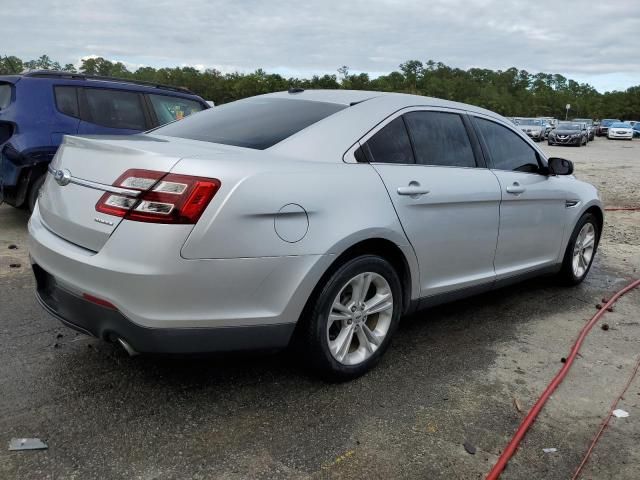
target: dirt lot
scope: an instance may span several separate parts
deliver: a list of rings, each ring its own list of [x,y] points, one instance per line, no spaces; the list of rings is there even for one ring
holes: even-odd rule
[[[25,242],[26,212],[0,206],[0,440],[0,479],[31,479],[340,478],[380,478],[461,479],[482,478],[495,461],[526,411],[561,365],[560,361],[601,298],[640,276],[640,212],[609,212],[601,246],[589,278],[579,287],[568,289],[556,287],[550,279],[542,279],[424,312],[404,320],[390,351],[377,369],[355,382],[331,386],[310,377],[286,354],[248,358],[244,357],[166,359],[146,357],[129,358],[118,348],[72,332],[44,314],[34,300]],[[627,380],[640,351],[640,289],[626,295],[604,319],[610,329],[594,328],[566,381],[553,396],[502,477],[506,479],[569,479],[615,396]],[[640,142],[614,142],[598,139],[585,148],[544,147],[549,153],[574,160],[578,177],[598,185],[607,206],[640,206]],[[638,479],[640,468],[640,381],[637,377],[619,407],[631,413],[629,417],[612,420],[584,472],[584,479]],[[8,452],[10,437],[39,437],[49,442],[47,451]],[[478,448],[474,456],[464,451],[465,440]],[[543,453],[549,447],[558,448],[556,453]]]

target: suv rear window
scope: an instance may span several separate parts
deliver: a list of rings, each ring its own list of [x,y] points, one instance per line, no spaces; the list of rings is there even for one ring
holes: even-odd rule
[[[8,107],[11,102],[11,97],[12,89],[10,84],[2,83],[4,84],[0,84],[0,109],[4,109],[4,108]]]
[[[158,121],[158,125],[163,125],[177,120],[181,120],[187,116],[205,109],[203,105],[196,101],[172,96],[153,94],[148,94],[149,98]]]
[[[153,131],[157,134],[262,150],[272,146],[313,124],[347,107],[337,104],[303,100],[280,98],[254,98],[234,102],[207,110],[195,116],[159,128]]]
[[[146,130],[146,123],[140,94],[124,91],[107,89],[85,88],[86,97],[90,118],[87,120],[93,123],[107,127],[119,129]]]

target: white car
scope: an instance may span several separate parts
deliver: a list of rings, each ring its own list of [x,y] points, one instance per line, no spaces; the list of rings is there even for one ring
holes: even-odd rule
[[[629,123],[623,122],[617,122],[610,125],[608,129],[607,136],[608,139],[622,139],[633,140],[633,127]]]
[[[571,161],[547,157],[518,127],[495,113],[468,105],[412,95],[346,90],[306,91],[296,89],[221,105],[145,134],[122,137],[67,137],[53,161],[29,225],[31,255],[39,300],[46,310],[77,331],[119,343],[130,353],[164,352],[175,353],[282,348],[293,343],[313,367],[329,378],[350,379],[370,369],[386,350],[401,316],[417,309],[486,291],[536,275],[555,274],[569,285],[584,280],[594,258],[603,224],[603,210],[594,187],[573,177]]]

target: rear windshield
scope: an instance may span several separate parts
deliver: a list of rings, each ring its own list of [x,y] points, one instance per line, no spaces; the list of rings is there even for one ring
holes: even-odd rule
[[[8,107],[11,101],[11,85],[9,84],[3,83],[5,84],[0,84],[0,109],[2,109]]]
[[[272,146],[313,124],[345,108],[345,105],[304,100],[280,98],[258,98],[233,102],[206,110],[195,116],[152,130],[157,134],[262,150]]]

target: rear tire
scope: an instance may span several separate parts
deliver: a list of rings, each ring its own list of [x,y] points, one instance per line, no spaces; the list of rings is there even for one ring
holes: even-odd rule
[[[39,192],[45,180],[45,174],[41,174],[33,181],[28,192],[26,205],[30,212],[32,213],[35,207],[36,201],[37,201]]]
[[[345,381],[359,377],[375,366],[388,347],[399,322],[402,309],[402,287],[398,275],[389,262],[377,255],[362,255],[346,262],[319,286],[319,291],[307,306],[298,326],[296,342],[299,351],[304,357],[308,365],[324,379],[330,381]]]
[[[577,285],[582,282],[587,275],[590,269],[598,247],[600,235],[601,234],[596,217],[590,213],[585,213],[579,220],[574,229],[571,236],[566,249],[561,270],[558,275],[558,279],[565,285]]]

